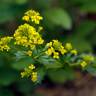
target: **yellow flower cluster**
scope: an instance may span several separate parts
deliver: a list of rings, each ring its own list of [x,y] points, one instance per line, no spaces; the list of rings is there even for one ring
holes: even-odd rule
[[[86,61],[82,61],[80,64],[82,68],[86,67],[87,63]]]
[[[71,49],[72,51],[72,47],[71,43],[66,43],[65,48],[70,51]]]
[[[77,55],[77,50],[73,49],[71,43],[66,43],[65,47],[61,44],[63,43],[61,43],[57,40],[53,40],[53,41],[46,44],[46,45],[48,48],[48,49],[45,53],[48,55],[53,55],[53,58],[57,58],[58,59],[60,54],[64,55],[66,53],[70,52],[72,54]]]
[[[89,63],[94,61],[94,57],[91,55],[84,55],[82,56],[83,62],[82,60],[80,64],[82,67],[83,68],[87,66],[88,63],[89,65]]]
[[[8,51],[10,49],[9,45],[8,45],[13,38],[13,37],[6,36],[8,37],[4,37],[0,39],[0,51],[4,51],[4,50]]]
[[[41,22],[39,21],[43,19],[42,15],[41,17],[39,13],[40,12],[37,12],[33,10],[30,10],[26,12],[22,19],[28,22],[29,21],[31,21],[35,23],[35,24],[39,24]]]
[[[76,53],[78,53],[76,49],[73,49],[72,44],[70,43],[66,43],[65,45],[65,49],[71,53],[71,54],[76,55],[78,54]]]
[[[35,67],[32,63],[29,67],[24,70],[24,72],[21,72],[21,76],[22,78],[26,76],[27,77],[31,77],[31,80],[34,82],[36,82],[38,77],[37,72],[34,72]]]
[[[83,58],[85,61],[89,63],[90,62],[94,61],[95,58],[91,55],[84,55]]]
[[[46,44],[46,45],[48,48],[48,49],[45,53],[48,55],[53,55],[53,58],[57,58],[58,60],[60,52],[63,56],[66,52],[67,52],[64,48],[62,44],[63,43],[61,43],[57,40],[53,40],[53,41]]]
[[[29,49],[26,53],[26,55],[31,56],[32,56],[32,51],[30,50]]]
[[[38,77],[37,74],[37,72],[32,72],[31,80],[34,82],[36,82]]]
[[[29,47],[32,51],[35,47],[35,45],[43,44],[44,41],[38,32],[36,32],[36,29],[32,26],[28,24],[26,24],[19,26],[19,27],[15,32],[14,34],[15,44],[27,47]]]

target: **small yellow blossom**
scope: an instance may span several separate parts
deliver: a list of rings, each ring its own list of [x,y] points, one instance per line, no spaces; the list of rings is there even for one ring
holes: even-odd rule
[[[38,32],[40,32],[44,29],[42,28],[44,27],[40,26],[39,25]]]
[[[36,82],[38,78],[37,73],[38,72],[32,72],[31,80],[34,82]]]
[[[91,55],[84,55],[83,58],[86,62],[90,62],[94,61],[94,57]]]
[[[66,43],[65,47],[68,51],[72,50],[72,46],[71,43]]]
[[[22,19],[28,22],[29,20],[29,16],[23,16],[23,18]]]
[[[48,55],[52,55],[53,51],[54,53],[54,48],[52,47],[48,49],[45,53]]]
[[[9,51],[10,47],[9,45],[10,41],[14,38],[12,37],[6,36],[8,37],[4,37],[0,39],[0,51],[5,51],[3,50]]]
[[[32,70],[36,68],[35,67],[32,63],[28,68]]]
[[[48,55],[52,55],[53,58],[59,58],[59,54],[60,52],[63,56],[66,52],[67,54],[67,51],[64,47],[62,43],[57,40],[51,40],[53,41],[48,43],[45,45],[49,48],[48,49],[45,53]]]
[[[71,54],[77,55],[77,50],[73,49],[72,51],[71,49]]]
[[[32,63],[28,68],[32,70],[36,68],[35,67]]]
[[[67,54],[67,50],[65,49],[63,49],[65,48],[61,45],[59,50],[63,56],[66,52]]]
[[[52,53],[54,54],[53,57],[54,58],[58,59],[59,57],[59,53],[57,52]]]
[[[39,13],[40,12],[37,12],[33,10],[30,10],[26,12],[24,18],[23,16],[23,20],[28,21],[29,21],[30,18],[30,21],[34,22],[35,24],[39,24],[41,22],[39,21],[43,19],[42,15],[41,17]]]
[[[58,50],[61,45],[61,43],[57,40],[53,40],[53,45],[56,50]]]
[[[48,47],[52,47],[52,42],[50,42],[45,45]]]
[[[60,50],[62,55],[63,55],[68,52],[67,51],[66,49],[62,49]]]
[[[22,78],[27,74],[25,72],[21,72],[21,76]]]
[[[34,82],[38,81],[37,80],[37,72],[34,72],[35,68],[35,67],[32,63],[29,67],[28,65],[28,68],[24,68],[26,69],[22,72],[21,71],[21,76],[22,78],[26,76],[27,77],[31,77],[31,80]]]
[[[30,51],[27,51],[26,53],[28,56],[32,56],[32,51],[28,50]]]
[[[83,60],[80,64],[82,67],[83,68],[88,64],[84,61]]]

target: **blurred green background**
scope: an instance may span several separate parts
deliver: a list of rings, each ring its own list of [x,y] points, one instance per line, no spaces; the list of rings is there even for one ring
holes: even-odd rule
[[[44,28],[43,37],[47,41],[54,39],[58,39],[63,42],[71,42],[75,48],[79,50],[79,52],[91,52],[95,54],[96,53],[95,49],[96,51],[96,0],[0,0],[0,36],[11,35],[12,35],[18,26],[23,23],[21,19],[25,11],[26,11],[29,9],[33,9],[40,12],[41,14],[44,18],[41,24]],[[24,67],[23,63],[26,62],[30,62],[30,60],[22,60],[16,65],[17,64],[14,65],[12,61],[12,54],[10,54],[0,53],[0,96],[32,96],[33,90],[35,87],[35,86],[30,80],[22,79],[20,77],[20,70]]]

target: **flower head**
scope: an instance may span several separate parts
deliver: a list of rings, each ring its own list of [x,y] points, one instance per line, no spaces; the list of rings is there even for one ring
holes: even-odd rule
[[[72,50],[72,46],[71,43],[66,43],[65,47],[68,51]]]
[[[32,72],[31,80],[34,82],[36,82],[38,78],[37,72]]]
[[[36,29],[32,26],[28,24],[23,24],[25,25],[18,26],[20,27],[16,30],[14,34],[15,44],[20,45],[26,47],[30,47],[30,49],[34,49],[36,44],[37,45],[43,44],[44,41],[38,32],[36,32]]]
[[[80,64],[82,67],[83,68],[88,64],[84,61],[83,60]]]
[[[0,51],[5,51],[3,50],[9,51],[10,47],[9,45],[10,41],[14,38],[12,37],[6,36],[8,37],[4,37],[0,39]]]
[[[77,51],[78,50],[74,49],[72,51],[71,49],[71,54],[76,55],[77,55]]]
[[[40,22],[40,20],[44,19],[42,18],[44,17],[40,16],[39,12],[37,12],[33,10],[30,10],[26,12],[23,18],[23,20],[28,21],[34,22],[35,24],[39,24]]]

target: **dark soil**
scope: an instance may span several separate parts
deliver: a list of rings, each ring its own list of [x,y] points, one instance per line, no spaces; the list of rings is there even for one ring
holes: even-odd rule
[[[72,82],[66,82],[65,84],[61,84],[60,86],[60,84],[56,85],[52,84],[52,86],[50,86],[51,84],[50,82],[48,86],[47,82],[45,85],[47,86],[39,86],[41,87],[37,88],[36,93],[41,94],[43,94],[38,96],[96,96],[96,78],[91,77],[90,75],[87,75],[82,78],[81,77]]]

